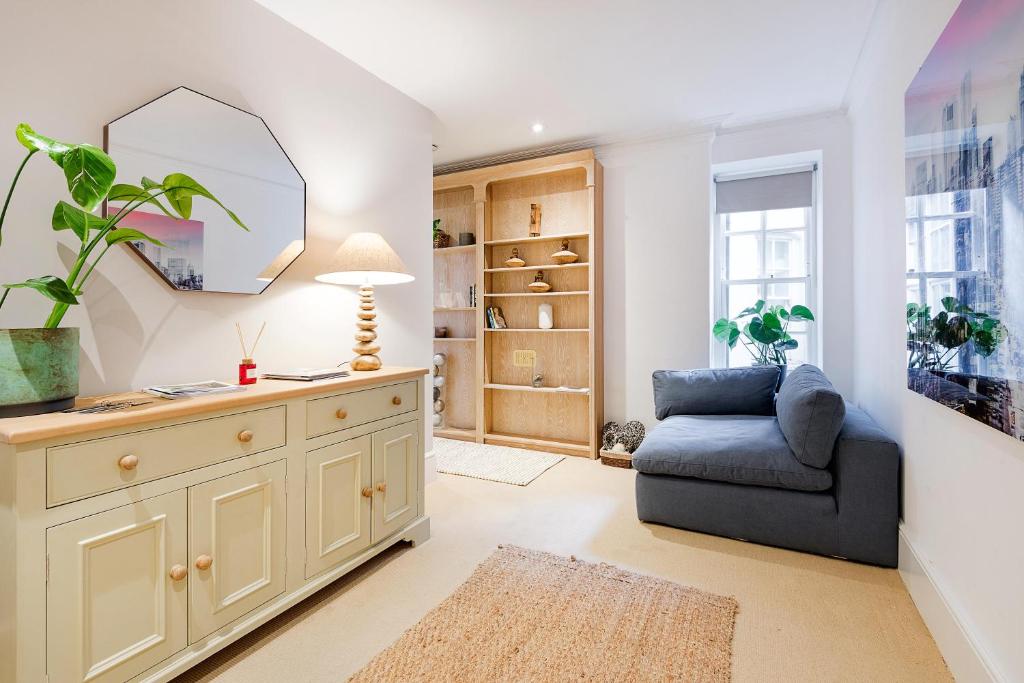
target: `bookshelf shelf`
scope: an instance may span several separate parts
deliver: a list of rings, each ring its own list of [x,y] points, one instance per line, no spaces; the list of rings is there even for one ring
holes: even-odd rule
[[[590,396],[589,389],[582,391],[571,389],[563,389],[556,387],[534,387],[530,385],[487,384],[483,387],[488,390],[509,391],[518,391],[532,393],[552,393],[582,396]]]
[[[455,246],[443,248],[436,248],[433,250],[435,256],[440,255],[446,255],[466,253],[475,250],[476,246],[475,244],[471,245]]]
[[[568,233],[545,235],[543,234],[538,237],[531,237],[527,236],[492,240],[488,240],[484,242],[484,246],[496,246],[505,245],[512,246],[530,243],[560,241],[564,239],[584,239],[589,238],[590,232],[576,232],[574,233]]]
[[[528,265],[521,267],[508,267],[488,268],[484,270],[485,273],[526,272],[532,273],[538,270],[551,270],[574,269],[585,268],[589,267],[589,263],[583,262],[584,263],[562,264],[548,264]]]
[[[580,333],[590,333],[590,328],[553,328],[549,329],[531,328],[485,328],[484,332],[491,333]]]
[[[568,292],[547,292],[543,293],[531,292],[510,292],[506,293],[496,292],[483,294],[485,297],[498,298],[531,297],[531,298],[550,297],[590,296],[590,291],[570,291]]]

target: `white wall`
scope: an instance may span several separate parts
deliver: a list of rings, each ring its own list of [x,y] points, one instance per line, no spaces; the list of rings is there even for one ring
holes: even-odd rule
[[[901,566],[907,583],[954,674],[962,680],[1024,680],[1024,545],[1020,522],[1024,519],[1024,445],[905,389],[904,312],[905,297],[904,176],[904,92],[958,4],[957,0],[882,0],[848,95],[852,135],[854,206],[854,305],[858,322],[854,351],[854,375],[857,400],[901,442],[904,452],[903,516]]]
[[[853,353],[852,294],[853,272],[850,255],[852,250],[852,219],[850,165],[850,131],[846,116],[840,112],[825,115],[793,119],[760,125],[719,131],[712,146],[712,162],[716,165],[756,159],[782,158],[811,153],[820,154],[819,177],[821,185],[821,199],[818,247],[820,305],[811,304],[821,341],[819,364],[840,392],[852,395],[853,387],[852,361]]]
[[[823,367],[840,391],[852,393],[852,284],[849,126],[845,114],[837,113],[710,133],[699,133],[658,140],[601,146],[595,151],[605,170],[604,184],[605,410],[607,420],[637,420],[653,425],[652,370],[708,367],[711,361],[710,311],[711,165],[819,151],[822,158],[823,233],[821,262],[824,306],[818,311],[824,339]]]
[[[607,420],[639,420],[649,425],[655,423],[651,374],[656,369],[708,367],[709,359],[709,209],[710,135],[693,135],[647,143],[611,145],[597,149],[597,155],[604,167],[604,323],[605,411]]]
[[[250,0],[201,1],[109,0],[102,2],[5,0],[0,11],[0,65],[4,95],[0,100],[0,178],[10,178],[24,153],[12,134],[17,123],[24,120],[46,135],[100,145],[103,124],[182,84],[262,116],[307,181],[307,252],[261,296],[174,292],[127,250],[111,250],[89,285],[82,306],[71,308],[64,325],[82,327],[81,389],[84,395],[126,390],[154,383],[233,377],[240,355],[233,322],[254,332],[265,319],[268,327],[255,359],[261,368],[335,364],[352,357],[356,298],[354,290],[312,282],[346,235],[361,230],[382,232],[418,279],[413,284],[377,288],[384,363],[427,366],[431,355],[431,245],[427,229],[431,212],[431,115],[428,110]],[[0,255],[0,281],[9,282],[33,276],[67,273],[61,262],[74,242],[49,230],[52,205],[67,194],[59,170],[44,158],[35,158],[27,170],[11,207]],[[49,308],[40,296],[15,291],[0,314],[3,327],[40,326]]]

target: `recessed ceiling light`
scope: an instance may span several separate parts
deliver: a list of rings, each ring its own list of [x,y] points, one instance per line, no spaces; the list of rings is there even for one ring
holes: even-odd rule
[[[539,133],[543,132],[544,128],[543,124],[539,122],[535,122],[531,127],[531,130],[535,133]]]

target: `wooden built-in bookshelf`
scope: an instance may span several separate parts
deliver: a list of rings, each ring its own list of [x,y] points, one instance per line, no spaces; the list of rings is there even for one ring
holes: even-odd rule
[[[473,232],[477,244],[434,250],[434,325],[449,327],[449,337],[435,340],[435,352],[446,353],[444,398],[446,404],[444,425],[434,430],[436,436],[593,457],[598,455],[603,414],[601,248],[602,206],[602,169],[591,149],[440,176],[434,178],[434,217],[455,241],[462,232]],[[574,264],[556,264],[550,259],[565,239],[579,258]],[[512,358],[516,350],[536,351],[536,367],[515,366]],[[541,236],[529,237],[531,204],[541,205]],[[554,328],[539,329],[538,304],[552,305]],[[545,293],[530,292],[527,287],[539,269],[553,289]],[[500,305],[507,327],[490,329],[486,309]],[[470,285],[476,285],[476,306],[465,305],[453,295],[458,287],[468,295]],[[518,269],[504,264],[514,247],[527,265]],[[532,386],[537,370],[544,376],[539,387]]]

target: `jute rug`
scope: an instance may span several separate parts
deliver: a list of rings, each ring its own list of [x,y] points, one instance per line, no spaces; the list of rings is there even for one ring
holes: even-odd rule
[[[563,460],[564,456],[522,449],[448,439],[436,438],[434,442],[434,450],[438,472],[458,475],[523,486],[527,485],[548,469]]]
[[[614,682],[665,681],[721,682],[730,680],[732,643],[737,603],[734,598],[715,595],[656,578],[631,573],[606,564],[594,564],[512,546],[499,547],[461,587],[349,680],[356,682],[405,681],[469,682],[510,681],[603,681]]]

